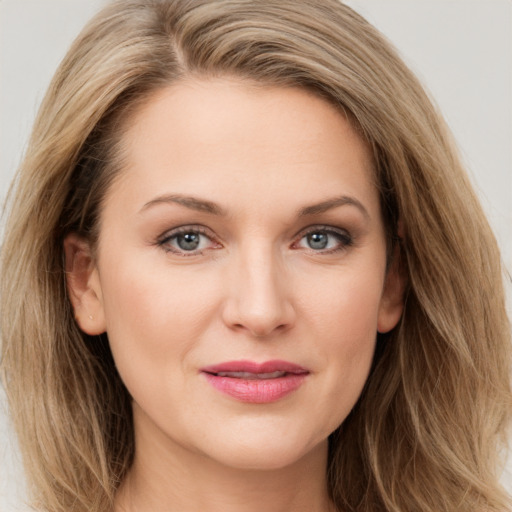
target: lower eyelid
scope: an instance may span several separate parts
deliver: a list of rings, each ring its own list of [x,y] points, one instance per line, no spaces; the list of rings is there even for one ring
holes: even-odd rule
[[[218,249],[222,246],[213,235],[203,228],[198,226],[182,226],[168,231],[158,239],[155,244],[165,250],[165,252],[182,257],[189,257],[202,255],[205,252],[212,249]],[[208,239],[207,247],[192,250],[188,251],[175,246],[172,242],[179,236],[189,233],[195,233]]]
[[[223,246],[214,236],[203,228],[198,226],[183,226],[168,231],[156,240],[156,244],[168,252],[184,256],[193,256],[200,255],[209,250],[222,248]],[[325,253],[341,251],[351,246],[354,242],[354,238],[350,233],[343,229],[336,229],[332,227],[324,226],[314,226],[306,231],[303,231],[296,239],[292,246],[296,246],[306,237],[311,234],[321,232],[334,237],[338,242],[337,247],[324,249],[320,249],[308,248],[313,252],[320,254]],[[196,233],[209,239],[208,247],[189,251],[173,246],[170,242],[177,237],[187,233]]]
[[[323,255],[333,254],[345,251],[354,244],[354,237],[344,230],[339,230],[323,226],[316,226],[302,233],[292,247],[306,250],[314,254]],[[297,247],[304,238],[313,233],[324,233],[336,239],[335,246],[333,247],[320,248],[316,249],[311,247]]]

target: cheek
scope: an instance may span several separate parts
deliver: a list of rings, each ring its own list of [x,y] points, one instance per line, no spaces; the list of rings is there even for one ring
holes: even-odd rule
[[[200,272],[191,273],[165,264],[165,260],[160,254],[160,258],[149,258],[144,256],[118,259],[114,261],[106,258],[103,265],[104,270],[102,282],[103,300],[109,331],[125,330],[129,333],[144,330],[147,335],[154,330],[159,330],[163,342],[167,336],[178,333],[180,329],[192,329],[198,323],[186,320],[200,317],[205,304],[201,299],[208,294],[207,288],[209,281],[201,278]],[[162,260],[155,264],[155,259]],[[187,316],[182,315],[186,310]]]
[[[104,260],[104,278],[102,283],[103,301],[110,345],[121,376],[132,393],[137,393],[129,387],[159,385],[182,374],[184,367],[187,355],[194,347],[212,316],[214,310],[211,280],[201,279],[199,275],[193,277],[188,273],[162,265],[158,267],[136,258],[130,259],[126,258],[114,261]]]
[[[301,307],[311,319],[317,319],[315,326],[319,333],[325,333],[317,338],[344,340],[344,343],[333,345],[339,350],[343,350],[342,345],[349,351],[351,346],[358,353],[358,347],[362,340],[376,338],[378,315],[383,284],[383,279],[378,268],[374,270],[358,271],[340,270],[339,275],[331,276],[327,279],[312,281],[301,291]]]
[[[364,278],[359,275],[339,277],[337,287],[324,287],[323,293],[315,294],[317,298],[309,303],[310,316],[314,321],[313,331],[316,340],[317,350],[321,352],[324,363],[325,372],[316,413],[324,416],[327,428],[325,434],[329,434],[343,422],[357,401],[368,377],[373,358],[377,333],[377,322],[382,281],[377,272],[374,276],[366,274]]]

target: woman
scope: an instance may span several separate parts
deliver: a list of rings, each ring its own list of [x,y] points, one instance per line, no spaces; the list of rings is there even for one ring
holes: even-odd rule
[[[510,505],[497,480],[497,457],[510,417],[510,349],[497,246],[457,157],[446,129],[415,78],[376,31],[353,11],[337,2],[161,1],[139,1],[112,3],[85,28],[59,69],[39,114],[12,204],[2,256],[2,363],[10,403],[35,501],[40,510],[175,510],[504,511]]]

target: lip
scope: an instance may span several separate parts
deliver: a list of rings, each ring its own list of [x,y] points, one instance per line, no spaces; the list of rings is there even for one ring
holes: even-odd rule
[[[308,370],[294,363],[278,360],[268,361],[261,363],[245,360],[231,361],[205,367],[201,371],[208,383],[217,390],[241,402],[254,403],[270,403],[281,399],[297,390],[304,382],[309,374]],[[218,375],[225,374],[250,374],[250,376],[241,375]],[[284,374],[271,377],[271,373],[277,373]]]

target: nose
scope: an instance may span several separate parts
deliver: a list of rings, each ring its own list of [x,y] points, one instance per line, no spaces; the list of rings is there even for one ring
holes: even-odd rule
[[[240,255],[234,265],[230,265],[229,271],[229,292],[223,310],[223,320],[230,329],[246,332],[255,337],[267,337],[278,332],[282,332],[292,327],[295,321],[296,315],[290,294],[290,284],[286,277],[283,264],[271,251],[253,248]]]

